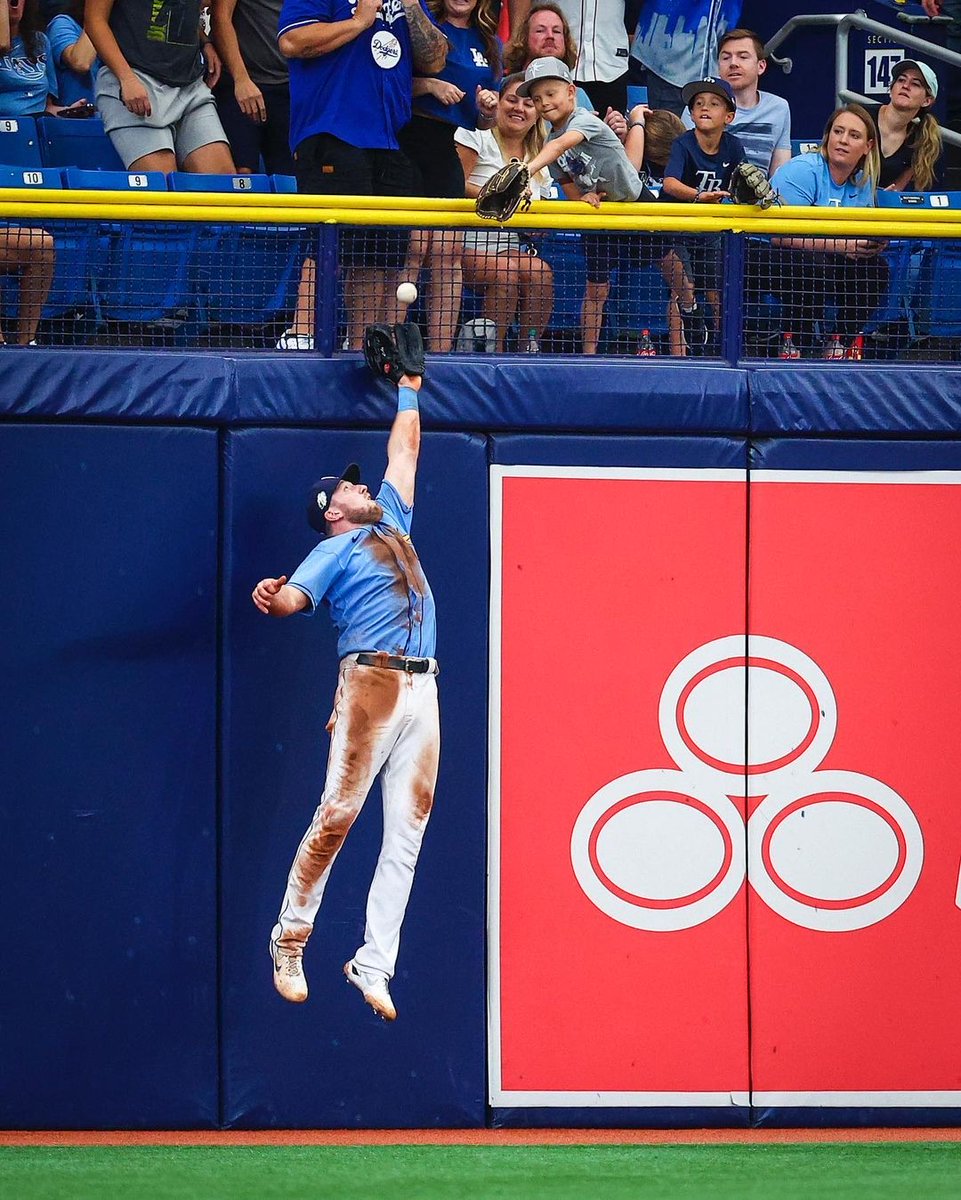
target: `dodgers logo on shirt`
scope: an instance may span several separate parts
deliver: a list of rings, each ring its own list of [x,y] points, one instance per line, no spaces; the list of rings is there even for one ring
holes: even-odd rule
[[[396,36],[385,30],[377,32],[371,40],[371,53],[376,64],[385,70],[395,67],[401,58],[401,46]]]

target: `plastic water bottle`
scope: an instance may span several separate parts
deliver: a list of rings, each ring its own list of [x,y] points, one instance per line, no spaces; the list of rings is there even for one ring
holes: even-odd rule
[[[529,328],[526,348],[526,352],[530,354],[535,354],[540,353],[540,347],[538,342],[536,328]]]
[[[647,357],[656,356],[656,350],[653,343],[648,329],[642,329],[640,338],[636,352],[637,356],[643,356]]]
[[[800,351],[793,341],[793,332],[786,332],[782,334],[778,357],[784,360],[792,360],[801,358]]]

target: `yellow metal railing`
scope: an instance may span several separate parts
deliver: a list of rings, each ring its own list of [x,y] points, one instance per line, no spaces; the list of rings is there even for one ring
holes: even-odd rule
[[[493,228],[492,223],[477,218],[472,201],[362,197],[289,195],[265,196],[246,193],[188,193],[105,191],[22,190],[0,188],[0,217],[42,224],[44,219],[93,219],[107,221],[159,221],[280,225],[331,224],[360,226],[458,227]],[[961,238],[961,211],[786,207],[762,211],[754,207],[729,205],[609,204],[596,211],[579,202],[549,201],[535,203],[530,211],[512,219],[507,225],[518,229],[635,232],[780,234],[787,236],[816,236],[904,238]]]

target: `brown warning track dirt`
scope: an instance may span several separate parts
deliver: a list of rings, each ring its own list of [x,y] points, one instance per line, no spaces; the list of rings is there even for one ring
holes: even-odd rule
[[[424,1145],[507,1146],[560,1145],[741,1145],[783,1144],[796,1143],[961,1141],[961,1128],[863,1128],[855,1129],[751,1129],[723,1130],[537,1129],[317,1130],[219,1131],[0,1131],[0,1147],[187,1146],[331,1146]]]

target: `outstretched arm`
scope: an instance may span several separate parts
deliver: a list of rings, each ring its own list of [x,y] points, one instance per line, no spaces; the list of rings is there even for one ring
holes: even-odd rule
[[[252,601],[261,613],[276,617],[285,617],[300,611],[308,606],[309,602],[307,595],[300,589],[287,584],[287,575],[276,578],[269,577],[261,580],[252,591]]]
[[[423,382],[420,375],[402,375],[398,385],[398,411],[393,423],[388,442],[387,452],[388,462],[384,479],[393,486],[407,507],[413,504],[416,471],[420,445],[420,420],[417,395]]]

